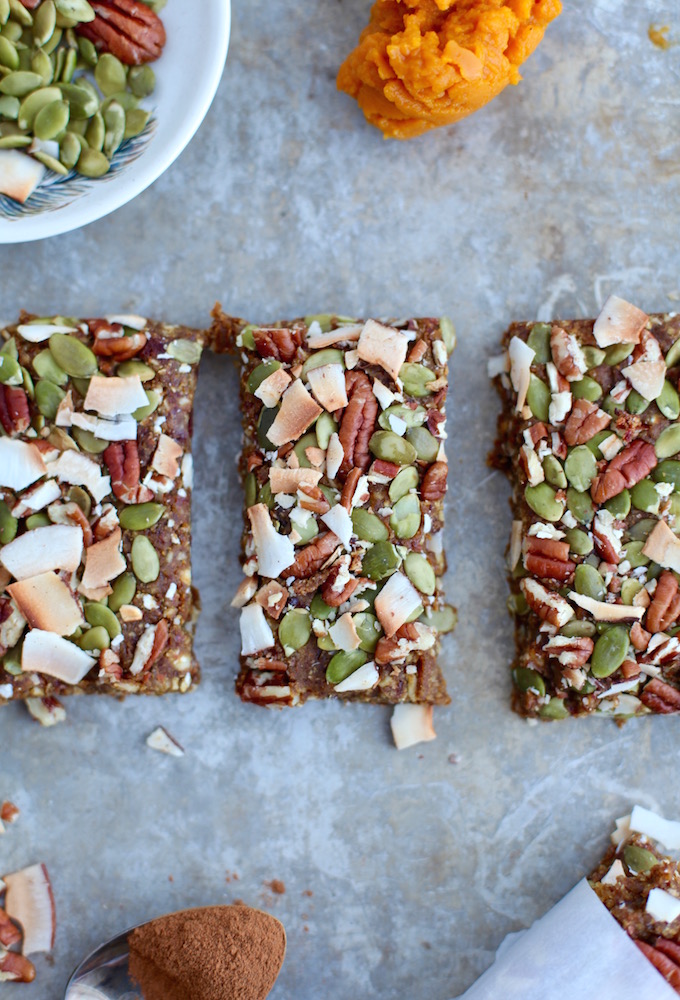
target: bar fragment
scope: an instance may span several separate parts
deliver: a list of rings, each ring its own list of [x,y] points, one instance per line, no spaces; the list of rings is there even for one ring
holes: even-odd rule
[[[191,646],[199,603],[191,582],[190,551],[191,509],[191,419],[199,359],[208,334],[129,315],[81,320],[68,317],[39,318],[26,314],[0,334],[0,703],[21,699],[54,699],[61,695],[81,693],[109,694],[186,692],[198,682],[199,670]]]
[[[504,354],[489,365],[503,404],[492,463],[504,470],[511,480],[513,521],[508,557],[511,611],[516,617],[516,657],[512,665],[514,709],[522,716],[549,720],[596,713],[619,718],[653,713],[668,714],[680,711],[680,595],[678,585],[680,566],[680,314],[648,316],[626,301],[612,295],[596,320],[513,324],[503,337]]]
[[[437,659],[440,635],[455,626],[455,611],[444,603],[440,580],[446,566],[442,543],[443,507],[448,467],[444,450],[448,365],[446,340],[453,332],[449,321],[422,319],[399,321],[356,320],[324,315],[261,327],[235,322],[216,308],[212,341],[240,352],[244,443],[239,465],[246,494],[242,565],[245,577],[233,602],[240,610],[242,649],[237,691],[244,701],[262,705],[298,705],[313,697],[379,703],[446,704],[449,700]]]

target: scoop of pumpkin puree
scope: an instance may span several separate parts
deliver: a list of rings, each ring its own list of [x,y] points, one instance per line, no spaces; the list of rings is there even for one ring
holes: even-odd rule
[[[377,0],[372,9],[370,23],[361,34],[359,44],[343,63],[337,77],[338,88],[356,99],[369,122],[382,130],[386,138],[405,139],[419,135],[430,129],[455,122],[479,109],[500,93],[509,84],[517,84],[521,78],[518,68],[534,50],[542,39],[546,27],[561,11],[561,0]]]

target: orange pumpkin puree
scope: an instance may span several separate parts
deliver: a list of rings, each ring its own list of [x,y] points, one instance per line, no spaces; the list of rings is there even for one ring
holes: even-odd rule
[[[419,135],[430,129],[457,121],[482,107],[510,84],[517,84],[521,78],[518,68],[541,42],[546,26],[561,12],[561,0],[377,0],[372,9],[371,21],[361,34],[359,44],[343,63],[338,73],[337,86],[357,100],[368,121],[382,130],[386,137],[404,139]]]

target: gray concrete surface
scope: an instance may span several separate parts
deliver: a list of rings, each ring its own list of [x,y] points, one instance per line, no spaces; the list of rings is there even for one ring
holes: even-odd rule
[[[437,742],[399,755],[391,745],[387,710],[323,704],[277,715],[242,706],[231,691],[237,660],[237,624],[227,605],[238,578],[237,381],[228,361],[205,359],[196,417],[195,574],[205,605],[197,640],[205,681],[195,695],[159,701],[74,700],[65,725],[43,732],[18,705],[2,711],[0,793],[22,806],[21,820],[0,842],[1,871],[45,860],[54,879],[59,925],[53,960],[40,958],[34,987],[2,987],[2,994],[57,999],[77,958],[109,934],[174,908],[240,899],[269,910],[285,922],[290,950],[273,998],[284,1000],[363,998],[445,1000],[466,988],[488,964],[505,933],[528,925],[585,874],[604,846],[611,822],[635,800],[679,817],[677,718],[641,720],[623,727],[598,719],[530,728],[509,712],[507,664],[512,650],[511,623],[506,616],[503,553],[509,525],[506,485],[484,465],[494,432],[496,401],[485,375],[485,361],[511,318],[590,315],[614,289],[648,310],[672,310],[680,291],[678,220],[680,185],[680,47],[661,52],[646,37],[650,22],[669,23],[680,38],[676,0],[567,0],[564,13],[525,68],[525,80],[470,120],[406,144],[383,141],[333,83],[337,66],[366,22],[367,0],[307,0],[302,4],[236,0],[231,55],[215,105],[191,146],[159,182],[123,210],[79,232],[38,244],[0,248],[1,313],[10,316],[20,308],[87,315],[128,309],[200,325],[217,297],[233,312],[263,320],[330,308],[357,314],[450,314],[460,334],[450,402],[449,593],[461,611],[461,625],[443,654],[453,705],[436,713]],[[188,749],[179,762],[146,749],[144,738],[162,722]],[[274,895],[265,883],[283,879],[286,895]]]

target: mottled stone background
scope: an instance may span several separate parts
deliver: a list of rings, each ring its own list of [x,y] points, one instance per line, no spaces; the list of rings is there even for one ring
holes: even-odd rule
[[[164,177],[127,207],[77,233],[31,245],[0,248],[1,313],[11,317],[21,308],[88,315],[128,309],[187,324],[205,324],[215,298],[235,313],[263,320],[328,309],[355,314],[450,314],[460,331],[450,402],[449,593],[462,612],[459,629],[443,650],[452,706],[436,713],[437,742],[400,754],[391,747],[388,710],[325,704],[278,714],[241,706],[231,690],[238,652],[237,623],[227,604],[236,585],[240,498],[234,462],[239,442],[235,373],[227,360],[204,359],[196,419],[195,576],[205,603],[197,641],[205,682],[195,695],[158,701],[73,701],[66,725],[42,731],[19,706],[2,710],[0,796],[17,800],[23,816],[0,842],[1,871],[44,859],[54,880],[59,922],[53,962],[37,957],[39,979],[26,996],[57,999],[77,958],[110,934],[171,909],[240,899],[280,916],[288,931],[289,955],[272,997],[282,1000],[363,998],[445,1000],[466,988],[489,963],[503,935],[530,923],[568,890],[598,858],[612,823],[634,800],[680,817],[677,771],[680,722],[670,717],[616,725],[599,719],[530,728],[508,711],[511,624],[506,615],[503,552],[509,526],[506,484],[484,464],[493,439],[496,401],[484,369],[503,329],[514,318],[591,315],[614,289],[648,310],[673,310],[680,290],[678,227],[680,183],[680,47],[661,51],[647,40],[649,22],[668,23],[680,39],[677,0],[565,0],[565,11],[526,66],[525,79],[472,119],[405,144],[384,141],[334,85],[336,69],[367,20],[368,0],[236,0],[230,58],[215,104],[195,140]],[[187,747],[182,761],[147,750],[144,737],[161,722]],[[275,896],[265,883],[282,879],[287,892]]]

